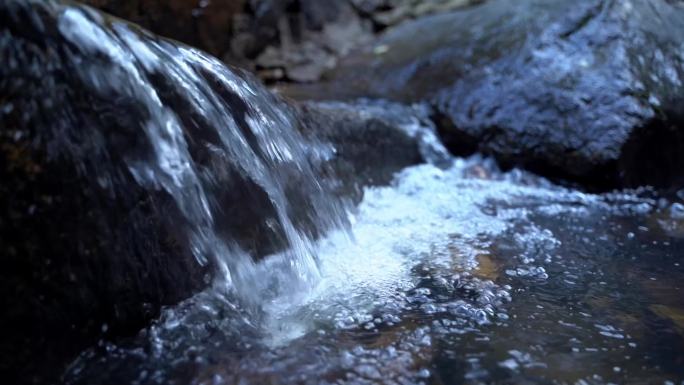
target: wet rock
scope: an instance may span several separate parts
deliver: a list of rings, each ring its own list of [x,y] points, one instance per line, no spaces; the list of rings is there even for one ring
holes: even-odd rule
[[[187,97],[189,83],[178,83],[158,66],[158,56],[181,49],[116,20],[105,18],[91,10],[48,2],[9,1],[0,3],[0,184],[0,251],[3,267],[0,277],[2,316],[0,320],[0,370],[8,383],[51,382],[74,355],[103,336],[133,335],[165,305],[171,305],[208,285],[214,269],[198,241],[214,225],[217,235],[228,233],[256,255],[274,247],[270,219],[276,215],[266,191],[227,159],[210,119],[220,117],[205,93],[202,108],[213,116],[203,116]],[[214,87],[215,96],[229,107],[238,129],[249,130],[246,121],[256,113],[249,101],[222,86],[218,76],[197,63],[185,63]],[[210,226],[198,206],[206,205],[223,207]],[[198,196],[200,183],[213,199],[205,202]],[[156,138],[150,133],[162,127],[165,132]],[[173,110],[184,112],[185,116],[174,116]],[[183,132],[178,135],[176,124],[182,125]],[[178,70],[178,79],[189,80]],[[165,56],[169,66],[175,57]],[[267,93],[256,85],[255,92]]]
[[[600,189],[647,184],[665,188],[684,185],[684,51],[681,40],[684,33],[684,6],[679,2],[652,0],[605,2],[596,0],[574,3],[557,0],[526,0],[513,2],[500,0],[459,11],[421,18],[390,29],[368,48],[345,59],[327,76],[330,80],[327,86],[292,89],[290,95],[301,98],[379,96],[405,101],[429,100],[435,108],[435,118],[448,145],[456,154],[465,155],[477,151],[494,155],[505,166],[522,166],[544,175],[579,182],[587,186]]]
[[[303,103],[297,107],[302,123],[302,130],[306,136],[332,144],[329,155],[325,160],[325,165],[330,168],[339,182],[338,191],[340,195],[353,197],[360,201],[362,186],[389,184],[395,173],[406,167],[420,163],[429,162],[447,167],[450,161],[447,151],[437,139],[435,128],[428,116],[428,109],[421,105],[407,106],[396,103],[374,100],[358,100],[351,102],[315,102]]]
[[[231,70],[199,51],[157,37],[130,24],[84,7],[44,1],[11,0],[0,3],[0,230],[0,252],[3,268],[0,272],[0,348],[2,377],[12,384],[52,382],[79,351],[103,338],[133,335],[157,315],[163,306],[175,304],[209,285],[219,262],[231,264],[235,246],[256,259],[288,246],[286,216],[301,233],[312,236],[331,226],[336,203],[327,194],[328,184],[317,179],[312,167],[323,160],[317,146],[338,149],[333,158],[351,185],[388,181],[390,173],[425,159],[426,138],[437,141],[424,111],[388,104],[305,106],[293,109],[245,74]],[[310,142],[294,129],[301,128]]]
[[[8,383],[50,383],[74,355],[103,336],[134,334],[165,305],[171,305],[205,287],[213,270],[207,261],[198,261],[186,229],[194,225],[187,214],[192,208],[180,205],[157,166],[165,164],[178,170],[178,185],[188,181],[172,145],[160,138],[157,142],[145,133],[166,110],[148,108],[145,88],[137,88],[124,55],[131,54],[109,43],[118,32],[131,44],[139,44],[137,54],[152,60],[142,48],[151,38],[143,33],[138,37],[120,22],[107,19],[112,29],[105,34],[94,26],[101,15],[79,8],[47,2],[8,1],[0,4],[0,179],[0,251],[3,267],[0,280],[2,315],[0,319],[0,370]],[[206,150],[214,138],[198,116],[186,116],[186,135],[193,137],[197,162],[205,162],[206,177],[225,183],[226,194],[217,194],[218,201],[235,202],[253,197],[262,203],[268,199],[258,186],[245,182],[234,168],[218,174],[214,168],[226,164]],[[177,104],[192,113],[171,83],[159,73],[149,75],[159,75],[156,93],[160,103]],[[269,214],[244,205],[226,206],[228,213],[246,222],[252,215]],[[77,28],[84,28],[98,39],[76,43]],[[236,115],[240,113],[241,101],[237,97],[231,105]],[[136,62],[139,77],[146,65]],[[155,164],[155,154],[169,157]],[[173,136],[170,118],[167,135]],[[244,222],[251,231],[261,230]],[[157,183],[146,183],[158,175]]]
[[[500,275],[502,270],[500,264],[491,256],[487,254],[479,254],[477,257],[478,264],[477,268],[474,269],[473,274],[477,277],[488,280],[495,281]]]

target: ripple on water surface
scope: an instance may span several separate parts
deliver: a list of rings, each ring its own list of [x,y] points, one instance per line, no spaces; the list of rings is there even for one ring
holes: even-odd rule
[[[67,383],[272,384],[371,384],[546,383],[573,384],[646,383],[679,384],[684,378],[684,297],[681,292],[684,225],[681,204],[655,198],[649,190],[596,195],[586,194],[554,186],[544,180],[519,171],[500,173],[490,161],[472,157],[444,170],[426,164],[401,171],[391,186],[367,189],[353,220],[353,241],[344,232],[332,233],[315,244],[321,278],[315,287],[292,292],[279,279],[278,269],[288,260],[276,255],[253,268],[260,281],[251,297],[264,298],[261,303],[245,301],[221,284],[167,310],[154,325],[128,341],[105,342],[81,355],[66,375]]]

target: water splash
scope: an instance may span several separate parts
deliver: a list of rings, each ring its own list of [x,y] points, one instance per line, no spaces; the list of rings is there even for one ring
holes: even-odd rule
[[[476,157],[469,159],[454,159],[452,166],[444,170],[429,164],[412,167],[398,173],[391,186],[367,188],[351,223],[356,242],[350,242],[342,232],[331,232],[313,245],[320,262],[321,279],[315,289],[292,296],[275,297],[264,306],[259,318],[243,318],[244,311],[233,306],[230,298],[216,299],[210,291],[166,312],[162,320],[150,329],[153,340],[144,335],[129,346],[111,345],[107,354],[92,350],[74,364],[74,384],[97,380],[125,380],[132,367],[135,375],[145,372],[140,383],[182,383],[185,374],[196,383],[292,383],[371,384],[430,383],[437,376],[446,382],[486,383],[513,378],[521,381],[531,375],[567,379],[570,383],[591,377],[598,385],[648,363],[638,356],[633,363],[619,362],[637,346],[626,325],[633,327],[619,308],[605,308],[605,298],[627,289],[621,286],[625,277],[608,269],[632,260],[627,257],[615,257],[621,241],[638,244],[637,238],[652,236],[648,231],[674,232],[679,205],[650,199],[646,191],[624,191],[599,196],[561,188],[523,171],[500,172],[491,160]],[[656,221],[628,239],[617,225],[626,218],[648,218],[655,215]],[[277,269],[272,259],[256,267],[266,276]],[[631,291],[623,300],[638,308],[644,299]],[[661,247],[675,253],[664,261],[676,260],[676,245],[665,242]],[[583,364],[567,374],[566,360],[577,360]],[[134,352],[154,350],[156,357]],[[99,376],[101,368],[113,371],[110,375]],[[529,335],[535,335],[535,344],[529,344]],[[657,374],[661,370],[650,368],[648,373]],[[186,357],[187,348],[193,351],[192,357]],[[555,354],[565,358],[554,362]],[[162,367],[155,375],[150,369]],[[665,314],[663,306],[654,309]]]
[[[309,145],[297,131],[297,122],[286,107],[245,75],[238,75],[217,60],[199,51],[158,39],[119,20],[109,19],[85,7],[65,7],[47,3],[42,6],[57,14],[59,31],[79,52],[70,58],[73,69],[92,92],[99,95],[115,94],[131,101],[146,119],[138,123],[151,146],[149,154],[128,153],[125,160],[130,172],[141,185],[165,191],[172,196],[186,221],[193,253],[200,264],[214,263],[220,272],[220,284],[238,291],[246,301],[258,303],[272,291],[296,291],[303,286],[312,286],[319,274],[311,242],[315,235],[327,229],[343,227],[346,221],[346,209],[343,203],[332,197],[317,175],[312,159],[325,157],[320,154],[310,154],[318,147]],[[272,277],[271,282],[263,282],[264,277],[256,271],[253,256],[220,228],[221,216],[225,216],[219,190],[237,187],[219,185],[227,168],[237,170],[237,174],[266,195],[266,201],[260,204],[272,207],[273,215],[266,227],[271,230],[271,240],[283,249],[280,277]],[[80,62],[78,58],[80,53],[103,60]],[[207,143],[201,148],[195,143],[198,132]]]
[[[665,296],[657,282],[662,278],[669,291],[680,280],[669,271],[681,269],[677,258],[652,252],[668,264],[666,273],[630,263],[615,251],[629,242],[640,253],[660,241],[664,251],[679,251],[673,238],[682,236],[682,205],[656,201],[638,192],[592,195],[564,189],[521,171],[501,173],[489,159],[449,159],[443,169],[426,164],[401,171],[391,186],[369,188],[352,221],[355,241],[350,241],[345,231],[331,231],[314,243],[313,236],[341,226],[347,217],[343,205],[330,197],[309,159],[325,159],[295,131],[296,123],[285,108],[248,79],[234,73],[200,52],[153,38],[120,21],[104,19],[85,8],[62,8],[40,3],[58,16],[58,30],[74,45],[62,54],[83,85],[104,98],[115,95],[138,109],[132,130],[145,137],[149,148],[124,151],[126,168],[142,186],[167,193],[179,208],[198,262],[218,264],[221,274],[214,287],[164,311],[159,319],[135,338],[112,343],[104,341],[82,354],[65,375],[65,383],[201,384],[262,383],[427,383],[435,375],[454,382],[489,382],[525,379],[526,372],[556,367],[559,372],[540,374],[545,379],[560,374],[568,359],[583,360],[570,354],[584,353],[586,365],[575,365],[575,370],[601,370],[603,378],[592,372],[572,373],[574,382],[583,376],[597,383],[629,368],[622,364],[618,370],[592,367],[592,362],[615,361],[615,356],[599,355],[611,348],[620,355],[636,347],[631,315],[614,306],[604,315],[607,301],[619,301],[618,288],[638,298],[623,304],[635,306],[658,323],[680,320],[681,295]],[[269,238],[282,239],[275,252],[259,263],[252,262],[255,252],[225,231],[222,192],[237,187],[229,182],[235,178],[252,188],[247,194],[263,196],[256,206],[268,205]],[[601,271],[615,264],[634,276],[644,270],[657,303],[645,302],[634,289],[622,287],[624,275]],[[626,214],[648,221],[626,233],[607,231]],[[668,373],[681,374],[681,348],[669,346],[674,355]],[[79,51],[101,61],[79,62]],[[434,145],[434,137],[420,138],[424,149]],[[104,173],[96,179],[105,187],[111,176]],[[545,340],[544,333],[568,338]],[[668,238],[652,236],[657,231],[673,235]],[[525,300],[524,291],[534,292],[537,297]],[[631,368],[645,367],[649,360],[641,360]],[[529,334],[539,342],[529,347]],[[657,367],[645,374],[662,373]]]

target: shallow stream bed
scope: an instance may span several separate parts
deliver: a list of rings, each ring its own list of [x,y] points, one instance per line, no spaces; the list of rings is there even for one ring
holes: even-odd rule
[[[297,285],[281,272],[288,261],[277,255],[244,271],[243,288],[237,289],[218,279],[212,288],[165,312],[154,325],[130,340],[105,342],[83,353],[64,376],[68,384],[602,384],[684,384],[684,206],[644,190],[595,195],[569,190],[520,171],[500,173],[488,159],[455,159],[453,166],[444,170],[427,164],[403,170],[390,187],[366,189],[364,200],[353,215],[351,236],[345,231],[333,232],[314,245],[318,261],[315,281]]]

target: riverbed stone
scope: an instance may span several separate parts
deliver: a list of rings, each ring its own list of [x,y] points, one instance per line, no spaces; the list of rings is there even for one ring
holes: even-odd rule
[[[493,155],[504,166],[521,166],[552,178],[580,183],[586,187],[600,190],[645,185],[667,188],[684,185],[684,42],[684,6],[682,2],[661,0],[585,1],[577,3],[560,0],[490,0],[481,5],[458,11],[420,18],[389,29],[373,44],[341,61],[336,69],[327,74],[328,84],[285,90],[290,96],[301,98],[327,98],[386,97],[406,102],[429,101],[434,108],[434,118],[447,145],[457,156],[480,152]]]
[[[196,250],[193,236],[208,229],[194,218],[198,212],[177,194],[194,198],[198,184],[204,188],[213,217],[212,234],[232,241],[256,260],[285,247],[273,203],[263,186],[257,183],[224,152],[212,119],[220,116],[206,100],[201,109],[191,103],[187,87],[158,67],[159,59],[152,52],[173,55],[190,48],[161,38],[93,10],[69,3],[12,0],[0,3],[0,245],[3,267],[0,271],[0,369],[7,384],[53,383],[67,364],[81,351],[103,339],[132,336],[158,315],[162,307],[173,305],[207,287],[215,277],[215,260]],[[211,60],[183,62],[212,87],[202,89],[228,108],[236,126],[224,130],[241,130],[247,141],[256,141],[247,120],[277,118],[306,134],[296,135],[303,148],[325,147],[337,164],[349,164],[346,182],[353,186],[388,181],[394,171],[422,161],[418,127],[424,127],[413,108],[394,105],[305,106],[294,107],[272,94],[244,72],[228,71],[249,93],[227,88],[208,67]],[[318,195],[305,193],[303,189],[320,181],[307,179],[301,168],[281,168],[277,171],[291,173],[285,182],[296,226],[316,218],[311,209]],[[174,160],[160,155],[179,155],[169,138],[151,136],[146,127],[163,121],[178,128],[167,126],[169,136],[179,133],[188,153],[200,184],[181,178],[168,182],[162,166],[183,167]],[[85,40],[69,39],[71,30],[92,30]],[[327,165],[312,151],[311,164],[321,164],[334,173],[344,169]],[[257,144],[251,143],[254,158],[264,156]],[[245,95],[260,95],[256,103]],[[157,100],[160,109],[155,109],[149,100]],[[148,79],[140,83],[134,75]],[[172,146],[162,152],[158,146]],[[366,140],[367,146],[355,147]]]

